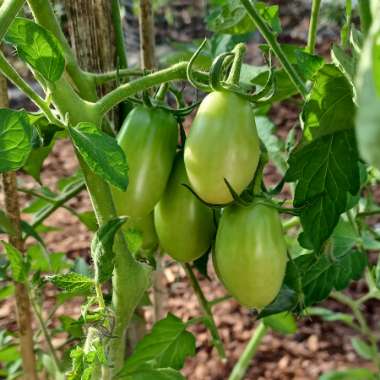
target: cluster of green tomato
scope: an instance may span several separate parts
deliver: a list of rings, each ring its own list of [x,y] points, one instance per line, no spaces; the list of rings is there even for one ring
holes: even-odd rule
[[[245,306],[259,309],[269,304],[276,297],[283,281],[287,257],[281,222],[277,211],[273,208],[255,200],[246,207],[235,203],[224,179],[227,179],[232,188],[239,194],[250,184],[258,166],[260,150],[253,112],[248,101],[236,94],[225,91],[215,91],[206,96],[200,106],[183,149],[177,152],[178,130],[176,118],[167,110],[157,107],[138,106],[132,110],[126,119],[118,136],[118,142],[126,154],[129,166],[129,185],[126,193],[113,188],[113,195],[118,214],[130,216],[123,229],[139,229],[143,236],[143,249],[152,250],[157,244],[157,235],[161,248],[178,262],[191,262],[203,255],[214,243],[213,256],[214,267],[219,278],[232,296]],[[206,205],[227,205],[223,208],[220,217],[215,218],[215,210]],[[198,196],[194,195],[184,184],[189,186]]]

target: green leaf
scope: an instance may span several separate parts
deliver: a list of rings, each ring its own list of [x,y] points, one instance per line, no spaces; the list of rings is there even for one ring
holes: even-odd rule
[[[98,225],[94,211],[88,211],[77,214],[76,214],[81,222],[91,231],[95,232],[98,228]]]
[[[12,245],[3,241],[2,242],[5,249],[7,256],[9,260],[12,273],[12,279],[17,282],[23,282],[26,280],[28,273],[28,267],[21,252]]]
[[[132,380],[185,380],[185,377],[178,371],[171,368],[161,368],[159,369],[152,369],[140,370],[137,372],[129,375],[117,377],[115,379]]]
[[[25,111],[15,111],[8,109],[0,109],[0,172],[14,171],[20,169],[25,163],[32,149],[32,128],[29,123]]]
[[[68,316],[64,315],[63,315],[59,317],[63,330],[70,334],[71,337],[76,338],[82,338],[84,334],[83,329],[83,322],[79,321],[76,320]]]
[[[3,285],[0,289],[0,301],[1,301],[13,295],[14,293],[15,288],[13,284],[10,285],[4,286]]]
[[[8,345],[4,347],[0,347],[0,362],[3,363],[8,363],[16,361],[19,357],[20,358],[19,348],[16,346],[12,345]]]
[[[367,343],[360,339],[356,337],[351,338],[351,343],[355,351],[358,355],[364,359],[368,360],[372,360],[372,359],[374,355],[372,348]]]
[[[12,236],[15,234],[15,230],[13,225],[12,222],[4,211],[0,209],[0,232],[4,232]]]
[[[195,353],[195,339],[193,335],[186,330],[186,325],[178,318],[169,313],[166,318],[159,321],[154,325],[150,333],[145,336],[137,345],[135,350],[131,356],[127,359],[120,375],[129,375],[136,371],[147,362],[154,362],[154,367],[161,368],[170,367],[176,369],[181,369],[187,356],[193,356]]]
[[[289,168],[285,177],[286,182],[297,182],[294,201],[294,206],[300,209],[300,219],[304,231],[301,241],[305,248],[312,248],[318,252],[323,244],[330,236],[338,222],[340,216],[346,209],[348,192],[354,195],[360,190],[360,178],[355,138],[353,130],[347,130],[317,138],[310,143],[293,151],[288,159]],[[306,242],[310,243],[311,247]]]
[[[124,233],[125,238],[127,242],[128,248],[132,254],[136,254],[142,247],[143,243],[143,236],[142,231],[135,228],[128,228]]]
[[[18,55],[36,71],[44,77],[47,81],[54,82],[58,80],[63,73],[65,64],[63,53],[58,41],[52,33],[41,26],[28,19],[22,18],[16,18],[9,29],[5,37],[5,40],[16,47]]]
[[[303,136],[304,140],[310,142],[322,136],[328,135],[340,131],[350,129],[354,129],[354,122],[355,108],[353,100],[353,96],[352,87],[345,76],[334,65],[326,64],[316,75],[312,89],[305,103],[302,114],[302,118],[304,126],[304,132]]]
[[[355,56],[352,56],[347,53],[338,45],[334,44],[331,53],[331,57],[334,64],[339,68],[349,81],[352,86],[354,84],[355,76],[357,68],[357,60]]]
[[[38,148],[31,151],[27,160],[27,161],[23,167],[23,170],[33,177],[37,182],[41,183],[40,175],[43,164],[46,159],[50,153],[52,149],[54,144],[52,143],[51,145]]]
[[[239,34],[244,34],[253,32],[256,28],[252,20],[251,20],[244,7],[238,0],[223,1],[220,6],[216,6],[207,18],[208,29],[216,33]],[[275,32],[281,32],[281,26],[279,18],[279,7],[276,5],[269,6],[262,2],[255,2],[255,6],[257,10],[263,18]]]
[[[273,302],[267,306],[262,310],[260,312],[258,317],[263,318],[268,316],[277,314],[284,311],[290,311],[294,310],[298,303],[298,299],[297,292],[285,284],[281,288],[279,293]]]
[[[114,138],[106,134],[100,130],[92,123],[84,122],[78,124],[76,128],[69,128],[68,130],[72,138],[74,144],[79,153],[90,168],[95,173],[111,184],[124,191],[126,190],[128,183],[128,165],[123,151]]]
[[[113,218],[106,223],[105,225],[101,226],[94,236],[91,245],[91,255],[94,263],[95,271],[95,282],[102,283],[111,278],[114,266],[114,257],[113,246],[115,235],[118,230],[126,220],[126,218]]]
[[[340,371],[335,371],[324,374],[320,376],[319,380],[375,380],[376,378],[375,374],[373,373],[369,370],[365,368],[353,368],[348,370]]]
[[[289,312],[282,312],[280,313],[271,315],[263,318],[263,323],[268,327],[272,328],[273,330],[282,334],[294,334],[297,330],[297,325],[294,316]]]
[[[60,274],[48,276],[48,280],[54,284],[57,287],[64,290],[65,292],[72,293],[81,293],[87,294],[94,290],[94,283],[93,279],[83,275],[72,272],[65,274]]]
[[[36,244],[29,247],[27,252],[29,257],[31,258],[31,266],[34,271],[47,272],[51,272],[56,273],[71,266],[67,259],[65,254],[61,252],[55,252],[51,253],[47,251],[45,247],[40,244]]]

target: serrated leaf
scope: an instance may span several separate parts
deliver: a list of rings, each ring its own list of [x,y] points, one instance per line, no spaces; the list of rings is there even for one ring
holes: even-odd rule
[[[41,26],[28,19],[22,18],[16,18],[9,29],[5,37],[5,40],[16,47],[18,55],[36,71],[44,77],[47,81],[54,82],[58,80],[63,74],[65,63],[63,53],[58,41],[52,33]]]
[[[355,106],[353,100],[353,95],[352,86],[338,68],[331,64],[325,64],[315,77],[313,86],[303,108],[302,117],[304,128],[303,137],[305,141],[309,142],[323,136],[331,134],[343,130],[354,129],[354,124]]]
[[[360,339],[356,337],[351,338],[351,343],[356,353],[361,357],[367,360],[371,360],[372,359],[374,354],[372,348],[367,343]]]
[[[318,252],[323,244],[329,237],[338,223],[340,215],[346,210],[348,192],[354,195],[360,190],[360,179],[355,137],[352,129],[317,138],[310,143],[292,152],[288,160],[289,168],[285,177],[286,182],[297,182],[294,201],[294,206],[300,209],[300,218],[304,233],[303,242],[308,241],[314,250]]]
[[[186,330],[186,325],[178,318],[169,313],[166,318],[159,321],[154,325],[150,333],[145,336],[137,345],[135,350],[131,356],[127,359],[123,368],[120,374],[124,376],[134,372],[145,363],[150,362],[154,362],[154,367],[161,368],[170,367],[176,369],[182,368],[186,357],[195,355],[195,339],[193,335]]]
[[[124,224],[127,218],[121,218],[114,218],[108,221],[105,225],[101,226],[94,236],[91,245],[91,256],[93,260],[95,269],[95,282],[102,283],[111,278],[114,266],[114,255],[113,246],[115,235],[120,227]]]
[[[94,283],[93,279],[83,275],[73,272],[65,274],[60,274],[48,276],[48,280],[54,284],[57,287],[69,293],[74,293],[87,294],[91,292],[94,287]]]
[[[12,273],[12,279],[17,282],[23,282],[26,280],[28,273],[28,267],[25,261],[22,253],[16,248],[12,245],[6,242],[2,241],[4,247],[9,261]]]
[[[68,128],[70,135],[77,150],[89,167],[94,172],[105,180],[125,192],[128,185],[128,167],[126,158],[124,153],[114,138],[106,134],[97,128],[94,124],[87,122],[77,124],[76,128]]]
[[[25,163],[32,149],[32,128],[29,123],[25,111],[15,111],[8,109],[0,109],[0,172],[14,171],[20,169]]]

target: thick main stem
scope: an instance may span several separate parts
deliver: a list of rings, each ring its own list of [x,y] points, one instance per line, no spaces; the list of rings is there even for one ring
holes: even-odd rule
[[[27,287],[24,283],[15,282],[15,289],[16,311],[22,363],[25,380],[37,380],[36,366],[34,350],[31,309],[30,300]],[[9,237],[9,242],[21,252],[24,252],[24,243],[22,238],[20,210],[19,205],[19,201],[17,189],[17,180],[15,172],[3,173],[4,198],[6,211],[13,227],[14,234]],[[0,75],[0,107],[8,107],[7,83],[4,77]]]
[[[307,94],[307,90],[305,85],[302,79],[292,64],[291,64],[274,35],[253,5],[250,0],[240,0],[246,9],[248,14],[272,50],[279,60],[285,71],[289,76],[294,85],[298,90],[304,98]]]
[[[155,43],[154,22],[152,6],[151,0],[140,0],[139,28],[140,38],[140,45],[141,65],[143,68],[152,69],[155,67]]]
[[[321,2],[321,0],[313,0],[312,5],[308,36],[307,49],[307,51],[311,54],[313,54],[315,49],[317,31],[318,23],[318,19]]]
[[[358,0],[360,17],[361,29],[365,37],[367,35],[371,26],[372,22],[372,17],[370,5],[370,0]]]
[[[255,331],[247,345],[243,353],[234,367],[232,372],[227,380],[240,380],[244,379],[245,375],[252,360],[257,351],[259,345],[266,334],[268,329],[261,320]]]

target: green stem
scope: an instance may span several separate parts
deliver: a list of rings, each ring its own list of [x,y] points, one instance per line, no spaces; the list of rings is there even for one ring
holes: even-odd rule
[[[0,41],[2,40],[12,22],[22,8],[24,3],[25,3],[25,0],[3,0],[5,1],[1,4],[0,11]]]
[[[245,348],[243,353],[234,367],[228,379],[229,380],[241,380],[245,378],[245,375],[253,358],[257,351],[259,345],[269,329],[266,327],[261,320],[250,340]]]
[[[284,221],[282,225],[284,231],[286,231],[292,228],[300,225],[300,221],[299,217],[295,216],[289,219]]]
[[[104,311],[105,309],[105,304],[103,295],[102,291],[101,284],[97,283],[95,285],[96,295],[98,303],[100,309]]]
[[[246,48],[244,44],[240,43],[235,46],[235,47],[233,51],[235,55],[227,82],[228,83],[235,85],[239,85],[239,81],[241,72],[241,68],[245,52],[246,52]]]
[[[175,80],[186,79],[186,72],[187,62],[181,62],[170,67],[153,73],[142,78],[137,79],[126,84],[120,86],[107,94],[96,103],[95,108],[99,115],[103,116],[118,104],[133,95],[148,88],[167,82]]]
[[[380,209],[376,209],[374,210],[363,212],[361,212],[356,215],[357,218],[364,217],[373,216],[379,214],[380,214]]]
[[[45,101],[45,100],[40,97],[24,80],[17,72],[9,63],[3,54],[0,51],[0,70],[2,74],[22,91],[26,95],[42,110],[50,122],[58,126],[63,127],[62,123],[56,118],[49,106]]]
[[[358,0],[359,6],[359,10],[361,25],[361,29],[365,37],[367,35],[371,26],[372,22],[372,17],[370,5],[370,0]]]
[[[229,295],[224,295],[226,296],[219,297],[215,299],[208,302],[208,303],[211,308],[216,305],[223,302],[231,299],[233,297]]]
[[[97,96],[95,83],[87,77],[85,72],[81,70],[74,54],[70,47],[69,43],[66,39],[58,21],[55,16],[51,1],[43,0],[28,0],[28,3],[32,11],[34,17],[37,21],[40,24],[55,35],[63,49],[66,65],[66,70],[75,84],[81,96],[88,101],[96,101]]]
[[[150,72],[148,70],[144,70],[137,68],[123,68],[125,69],[121,69],[108,72],[104,73],[92,73],[86,72],[86,76],[88,77],[98,85],[102,85],[110,81],[116,80],[118,77],[121,78],[127,78],[130,76],[142,76]]]
[[[321,0],[313,0],[312,5],[310,22],[309,26],[308,39],[306,50],[311,54],[313,54],[315,49],[317,31],[318,23],[318,19],[321,2]]]
[[[351,29],[352,15],[352,0],[346,0],[346,19],[345,23],[342,28],[341,33],[341,44],[344,49],[347,49],[349,41]]]
[[[62,194],[59,198],[55,199],[54,204],[51,205],[42,212],[38,214],[38,216],[31,224],[33,228],[35,228],[41,224],[46,219],[56,210],[60,207],[65,203],[78,194],[85,188],[85,184],[82,182],[74,186],[68,191],[67,192]]]
[[[115,32],[115,36],[116,52],[118,59],[118,67],[121,69],[126,69],[128,66],[127,57],[125,47],[125,43],[121,19],[120,14],[120,7],[119,0],[112,0],[112,19]]]
[[[40,308],[38,306],[35,301],[33,297],[31,297],[31,304],[34,312],[38,320],[39,324],[47,345],[48,346],[48,350],[57,370],[62,374],[62,369],[61,364],[57,356],[56,351],[52,343],[52,341],[46,325],[43,319]]]
[[[209,329],[213,339],[213,343],[215,346],[221,358],[225,360],[225,353],[223,345],[220,337],[212,314],[211,307],[202,290],[195,276],[190,264],[186,263],[184,267],[194,291],[200,304],[206,319],[207,323],[206,325]]]
[[[290,62],[281,47],[276,38],[265,22],[250,1],[251,0],[240,0],[246,9],[250,17],[264,38],[279,60],[285,71],[301,95],[305,98],[307,94],[307,89],[304,82],[294,67]]]

